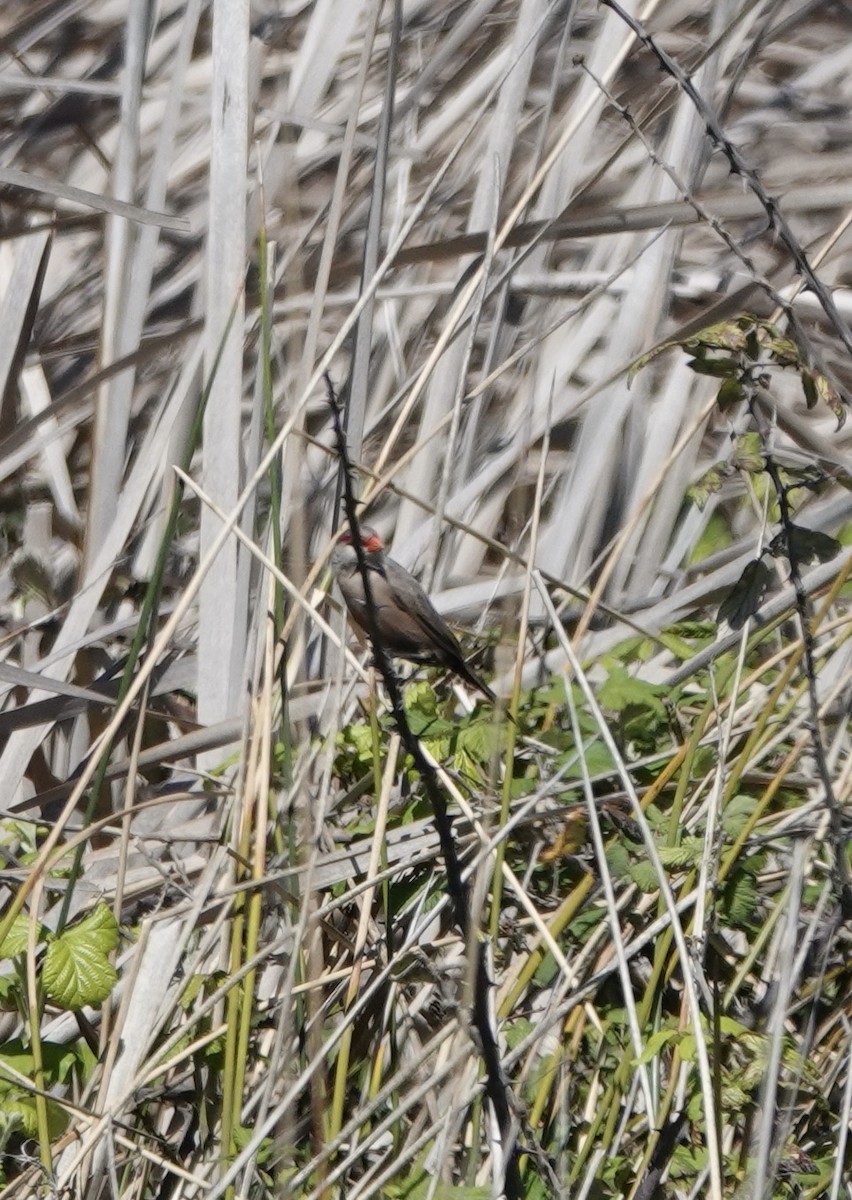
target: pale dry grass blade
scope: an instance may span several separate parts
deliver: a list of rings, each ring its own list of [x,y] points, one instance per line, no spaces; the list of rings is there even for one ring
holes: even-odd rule
[[[179,232],[188,232],[189,227],[187,221],[164,212],[152,211],[142,206],[86,190],[73,185],[38,177],[11,167],[0,166],[0,183],[29,192],[34,192],[47,197],[67,201],[82,207],[114,215],[143,224],[153,224],[159,227]]]
[[[117,376],[101,387],[96,405],[87,524],[87,566],[92,560],[105,537],[125,466],[127,434],[132,398],[132,386],[119,389],[126,376]],[[117,145],[110,184],[113,199],[131,203],[137,192],[141,97],[145,73],[152,5],[146,0],[131,7],[126,20],[123,49],[124,59]],[[105,222],[105,264],[104,307],[100,345],[101,363],[108,363],[134,347],[123,342],[121,330],[122,316],[128,309],[133,227],[124,217],[108,216]]]
[[[65,454],[65,447],[62,443],[60,425],[54,420],[49,419],[41,423],[38,440],[42,445],[44,473],[53,497],[58,516],[74,527],[80,525],[80,516]],[[42,368],[37,364],[24,369],[20,376],[20,388],[23,401],[31,416],[36,417],[46,412],[50,405],[49,388]]]
[[[11,247],[4,246],[0,252],[0,269],[2,273],[2,302],[0,314],[4,336],[0,350],[0,395],[6,395],[9,374],[20,346],[28,311],[43,268],[44,255],[48,252],[49,236],[44,232],[16,239]]]
[[[249,70],[249,6],[247,0],[214,4],[211,97],[211,134],[209,225],[206,250],[206,303],[205,370],[210,390],[204,417],[204,489],[229,512],[241,490],[241,404],[243,385],[244,284],[246,253],[248,126],[251,101]],[[203,723],[227,719],[235,713],[245,670],[248,600],[245,590],[239,593],[238,546],[233,538],[224,544],[199,595],[198,701],[200,718]],[[206,509],[201,516],[201,552],[208,551],[216,535],[211,515]]]

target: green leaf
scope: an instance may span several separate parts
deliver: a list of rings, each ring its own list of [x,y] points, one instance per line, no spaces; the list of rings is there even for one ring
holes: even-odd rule
[[[406,685],[404,698],[405,710],[410,722],[415,714],[428,717],[434,717],[437,713],[437,697],[433,688],[427,681],[423,680]]]
[[[737,439],[735,449],[733,462],[735,467],[750,474],[755,474],[765,469],[765,464],[760,435],[755,432],[742,435]]]
[[[659,697],[665,693],[666,689],[660,685],[651,684],[632,675],[619,663],[611,669],[599,693],[599,700],[602,706],[614,712],[623,712],[629,707],[640,707],[649,709],[657,716],[665,716],[665,706]]]
[[[266,1165],[272,1160],[275,1150],[275,1141],[271,1138],[264,1138],[253,1159],[260,1166]],[[233,1127],[232,1134],[237,1151],[242,1151],[249,1143],[255,1131],[251,1128],[238,1124]]]
[[[819,396],[815,380],[812,372],[806,368],[801,371],[801,381],[806,404],[808,409],[814,408],[818,402]]]
[[[372,762],[373,755],[373,745],[372,732],[369,725],[362,723],[357,723],[347,727],[343,734],[339,735],[344,747],[348,745],[354,749],[357,761],[364,763]]]
[[[749,1028],[733,1018],[725,1014],[720,1014],[719,1019],[719,1026],[720,1032],[726,1036],[730,1036],[738,1038],[742,1037],[750,1032]]]
[[[501,1027],[501,1034],[505,1039],[507,1047],[512,1050],[528,1037],[535,1030],[536,1026],[531,1021],[526,1018],[521,1017],[514,1020]]]
[[[738,794],[733,797],[725,807],[722,817],[723,828],[728,839],[735,840],[745,826],[755,809],[757,802],[752,796]]]
[[[6,1137],[16,1132],[22,1132],[26,1137],[33,1138],[38,1137],[38,1120],[34,1101],[22,1092],[17,1092],[14,1098],[0,1094],[0,1117],[2,1133]]]
[[[492,1194],[490,1186],[474,1186],[456,1185],[438,1181],[437,1186],[431,1174],[419,1171],[416,1176],[412,1176],[406,1181],[385,1189],[386,1195],[397,1200],[424,1200],[428,1195],[437,1200],[489,1200]]]
[[[741,927],[750,923],[754,916],[757,908],[759,897],[757,888],[752,876],[747,874],[737,875],[723,890],[721,900],[723,919],[734,927]]]
[[[738,378],[726,377],[723,381],[717,393],[716,402],[720,411],[725,412],[743,401],[746,395],[746,389]],[[703,373],[711,373],[704,371]]]
[[[734,320],[721,322],[709,326],[696,335],[681,343],[686,351],[694,353],[701,348],[740,351],[746,349],[748,337],[754,327],[754,318],[747,314]]]
[[[697,374],[728,379],[732,382],[738,382],[740,367],[737,359],[729,357],[721,358],[694,358],[688,361],[687,366]]]
[[[838,428],[842,428],[846,418],[846,410],[841,397],[838,391],[825,375],[820,372],[814,372],[814,382],[818,398],[828,406],[837,418]]]
[[[490,763],[493,757],[500,749],[504,740],[504,732],[494,720],[489,718],[485,720],[476,720],[459,730],[456,746],[456,752],[463,751],[484,766]]]
[[[738,1117],[751,1100],[750,1094],[736,1084],[723,1084],[721,1092],[722,1111],[730,1112]]]
[[[586,769],[591,776],[599,776],[612,772],[615,767],[611,753],[603,742],[598,739],[583,746],[582,751],[582,758],[586,765]],[[559,765],[565,767],[564,774],[571,779],[580,777],[581,773],[580,758],[576,750],[572,748],[569,754],[560,756]]]
[[[693,866],[700,860],[703,844],[701,840],[696,838],[685,838],[682,844],[675,846],[661,846],[658,851],[660,859],[664,866],[676,870],[682,870]]]
[[[658,1056],[659,1052],[670,1043],[680,1041],[684,1035],[682,1031],[674,1028],[668,1028],[655,1031],[647,1041],[640,1057],[634,1060],[633,1065],[637,1066],[649,1063]]]
[[[621,881],[632,877],[631,870],[631,865],[628,848],[618,839],[606,848],[606,859],[610,874],[614,879]]]
[[[42,976],[47,995],[60,1007],[71,1010],[101,1003],[108,997],[117,980],[117,973],[107,957],[118,945],[119,937],[118,928],[111,910],[104,904],[100,904],[90,915],[49,944],[45,958]]]
[[[17,1079],[10,1072],[31,1079],[34,1071],[34,1061],[31,1051],[24,1047],[20,1039],[12,1039],[4,1044],[0,1057],[0,1120],[12,1118],[28,1136],[37,1136],[38,1127],[34,1097],[17,1083]],[[82,1065],[79,1051],[66,1045],[45,1041],[42,1045],[42,1057],[48,1086],[67,1081],[73,1068]],[[67,1126],[68,1118],[61,1106],[48,1098],[47,1105],[48,1128],[52,1137],[60,1136]]]
[[[627,385],[629,390],[635,376],[651,362],[667,350],[681,344],[674,340],[668,340],[658,344],[642,355],[633,361],[629,368],[627,375]]]
[[[646,858],[633,864],[630,869],[629,875],[642,892],[651,894],[659,890],[659,878],[653,863]]]
[[[783,367],[793,367],[798,366],[800,359],[799,350],[792,340],[777,333],[774,327],[768,325],[764,327],[772,331],[765,343],[766,349],[776,363]]]
[[[14,920],[10,929],[0,948],[0,956],[11,959],[26,954],[27,950],[29,935],[30,917],[25,914],[19,914]],[[36,937],[37,945],[45,940],[46,932],[40,924]]]
[[[696,483],[687,489],[687,496],[702,512],[705,507],[710,496],[720,491],[727,468],[727,464],[719,464],[709,469],[704,474]]]
[[[557,962],[548,950],[544,955],[535,972],[534,979],[536,986],[543,989],[549,987],[559,973],[559,968]]]

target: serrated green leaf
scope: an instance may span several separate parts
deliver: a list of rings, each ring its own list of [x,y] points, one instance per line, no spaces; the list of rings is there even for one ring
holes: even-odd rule
[[[0,947],[0,956],[11,959],[26,954],[27,950],[29,935],[30,917],[25,914],[19,914],[14,920],[9,932]],[[38,945],[44,941],[47,932],[39,925],[36,937]]]
[[[753,796],[738,794],[733,797],[725,807],[722,817],[723,830],[728,839],[732,840],[736,839],[748,821],[755,809],[757,802]]]
[[[499,751],[504,740],[503,730],[491,719],[474,721],[459,730],[456,745],[457,751],[463,750],[482,765],[490,763],[494,755]]]
[[[721,1033],[727,1036],[739,1038],[750,1032],[747,1026],[733,1018],[725,1014],[720,1014],[719,1018],[719,1028]]]
[[[65,931],[48,945],[42,972],[42,978],[46,993],[51,1000],[62,1008],[72,1010],[101,1003],[108,997],[117,980],[117,973],[107,957],[118,945],[119,936],[117,924],[111,910],[104,904],[100,904],[90,915],[77,925]]]
[[[23,1132],[28,1138],[36,1138],[38,1134],[38,1120],[34,1100],[29,1100],[24,1093],[18,1092],[14,1098],[7,1096],[2,1096],[2,1107],[0,1107],[0,1120],[3,1124],[2,1128],[5,1135],[17,1132]]]
[[[43,971],[43,979],[46,993],[51,1000],[61,1008],[72,1010],[101,1003],[108,997],[117,980],[117,973],[111,963],[97,951],[84,945],[73,949],[60,939],[48,946]]]
[[[677,870],[681,870],[693,866],[700,860],[703,844],[699,839],[691,838],[685,840],[678,846],[660,846],[658,852],[661,861],[665,867]]]
[[[417,1174],[390,1187],[385,1187],[385,1194],[393,1200],[424,1200],[428,1195],[437,1200],[489,1200],[492,1194],[491,1187],[457,1185],[441,1182],[436,1183],[432,1175],[418,1170]]]
[[[721,903],[723,920],[736,927],[746,924],[753,918],[759,899],[758,891],[752,876],[747,874],[740,874],[724,888]]]
[[[62,936],[75,943],[84,943],[104,954],[112,953],[119,946],[119,928],[112,910],[106,904],[100,903],[86,917],[65,931]]]
[[[373,757],[373,749],[372,732],[369,726],[363,723],[356,723],[347,727],[343,734],[339,735],[339,742],[344,747],[349,746],[354,750],[356,758],[359,762],[371,762]]]
[[[650,894],[659,889],[659,878],[653,863],[645,858],[633,864],[630,869],[629,875],[642,892]]]
[[[723,1111],[739,1115],[746,1107],[751,1099],[750,1094],[741,1087],[735,1084],[728,1084],[721,1087],[721,1098]]]
[[[658,716],[665,715],[665,708],[660,697],[667,690],[660,685],[656,685],[632,675],[621,665],[617,664],[610,671],[599,692],[599,700],[602,706],[614,712],[622,712],[629,707],[640,707],[649,709]]]
[[[406,712],[410,721],[413,714],[417,713],[434,717],[437,713],[437,697],[434,690],[428,681],[420,680],[407,685],[405,689],[404,700]]]
[[[416,736],[435,739],[449,737],[456,727],[436,713],[430,714],[419,709],[416,709],[407,714],[409,727]]]
[[[615,840],[606,849],[606,859],[610,874],[616,881],[621,881],[631,877],[631,863],[628,848],[619,840]]]
[[[446,760],[450,753],[451,747],[451,739],[449,736],[439,737],[429,737],[421,735],[427,749],[434,759],[439,762]],[[409,763],[413,766],[413,762],[409,759]]]
[[[582,758],[586,765],[586,769],[591,776],[599,776],[613,771],[615,766],[611,753],[602,741],[596,740],[585,745],[582,749]],[[559,765],[565,765],[565,776],[572,779],[581,776],[580,758],[573,748],[568,754],[561,756]]]

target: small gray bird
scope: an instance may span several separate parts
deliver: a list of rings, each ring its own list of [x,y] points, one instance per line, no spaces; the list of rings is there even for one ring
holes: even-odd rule
[[[360,531],[361,542],[369,571],[377,632],[384,648],[390,654],[419,664],[445,666],[496,704],[496,695],[466,664],[456,636],[435,609],[424,590],[415,578],[397,562],[385,555],[383,542],[373,528],[361,525]],[[363,581],[349,531],[343,533],[332,555],[331,567],[352,619],[361,629],[369,634],[370,625]]]

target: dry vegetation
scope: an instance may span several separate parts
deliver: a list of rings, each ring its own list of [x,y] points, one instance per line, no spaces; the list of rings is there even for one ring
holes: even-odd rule
[[[472,1200],[502,1193],[532,1197],[849,1196],[846,1137],[852,1099],[845,804],[850,794],[848,554],[819,533],[852,542],[848,404],[852,255],[852,10],[846,2],[651,0],[630,10],[655,41],[642,44],[616,9],[587,0],[314,0],[34,0],[0,7],[0,509],[3,525],[0,749],[0,1136],[2,1197],[392,1197]],[[439,773],[485,954],[513,1129],[492,1122],[471,1015],[470,977],[421,772],[414,770],[325,577],[341,489],[322,372],[340,388],[363,510],[452,621],[479,635],[474,659],[514,711],[515,725],[432,676],[407,689],[409,721]],[[742,576],[760,596],[726,601],[732,630],[715,615]],[[728,321],[710,343],[654,349]],[[773,321],[773,328],[729,324],[745,312]],[[801,636],[805,592],[812,638]]]

